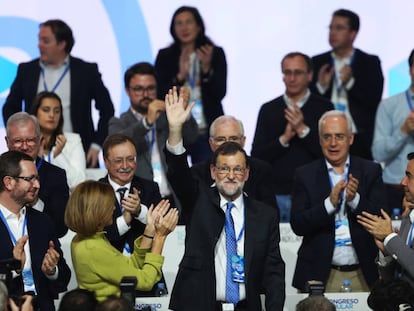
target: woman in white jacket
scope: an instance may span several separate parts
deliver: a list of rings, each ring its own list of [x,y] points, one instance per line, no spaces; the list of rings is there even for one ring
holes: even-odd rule
[[[86,164],[84,152],[79,134],[75,133],[63,132],[63,122],[62,105],[60,97],[56,93],[44,91],[38,94],[35,99],[33,104],[31,113],[37,117],[43,138],[42,143],[43,147],[39,151],[39,157],[65,170],[66,172],[68,185],[71,190],[77,185],[86,179]]]

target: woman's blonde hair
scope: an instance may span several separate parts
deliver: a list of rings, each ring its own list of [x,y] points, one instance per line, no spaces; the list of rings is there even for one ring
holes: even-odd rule
[[[88,236],[96,233],[109,223],[113,213],[115,199],[115,195],[112,187],[108,184],[90,180],[82,183],[77,186],[72,193],[69,198],[65,213],[65,223],[71,230],[77,233]]]

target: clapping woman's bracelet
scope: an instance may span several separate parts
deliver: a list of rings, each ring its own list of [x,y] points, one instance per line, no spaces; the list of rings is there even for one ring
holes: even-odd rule
[[[150,235],[143,234],[143,236],[149,239],[154,239],[154,236],[148,236]]]

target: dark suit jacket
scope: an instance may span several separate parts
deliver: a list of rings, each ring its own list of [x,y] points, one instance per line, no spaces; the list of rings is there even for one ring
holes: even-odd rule
[[[294,186],[292,196],[291,225],[294,232],[299,236],[303,236],[303,240],[298,252],[298,257],[292,285],[305,292],[307,280],[319,280],[325,283],[329,276],[334,248],[335,232],[335,214],[329,215],[324,206],[324,201],[329,195],[331,191],[331,186],[325,159],[315,161],[296,170]],[[359,180],[358,192],[360,196],[360,200],[355,212],[347,206],[347,212],[352,240],[363,274],[368,285],[372,286],[378,277],[375,261],[378,250],[371,235],[358,223],[355,216],[364,211],[380,216],[380,209],[384,207],[385,202],[381,168],[379,164],[360,158],[351,156],[349,173]]]
[[[180,265],[172,293],[170,303],[170,309],[183,311],[188,310],[215,310],[216,294],[216,282],[214,257],[215,247],[224,226],[225,216],[219,205],[220,198],[216,189],[209,187],[203,182],[192,177],[185,155],[174,156],[166,150],[167,163],[169,168],[168,177],[182,203],[182,213],[187,215],[185,246],[185,253]],[[284,282],[285,266],[280,254],[279,245],[279,231],[276,212],[274,208],[245,196],[244,200],[245,208],[245,246],[244,250],[246,282],[247,310],[261,310],[260,291],[264,288],[267,310],[283,310],[285,295],[285,286]]]
[[[53,300],[58,298],[58,294],[67,290],[67,286],[69,282],[71,274],[70,268],[67,265],[62,252],[59,241],[55,235],[54,226],[50,218],[45,214],[31,208],[27,208],[27,231],[29,236],[30,252],[34,281],[38,296],[38,301],[40,305],[40,310],[55,310]],[[49,241],[53,241],[55,248],[60,254],[60,259],[58,265],[58,276],[57,280],[50,280],[45,276],[41,270],[43,259],[49,247]],[[0,221],[0,243],[1,247],[0,256],[0,260],[13,257],[13,244],[10,238],[6,227],[2,221]],[[18,277],[13,280],[9,289],[9,294],[21,295],[23,291],[23,285],[21,277]]]
[[[64,120],[72,123],[73,131],[80,134],[85,152],[87,152],[91,143],[93,142],[101,146],[108,133],[107,129],[107,125],[110,118],[114,113],[113,105],[108,91],[103,83],[96,63],[88,63],[78,58],[70,57],[70,92],[71,120]],[[14,112],[25,111],[30,113],[32,103],[37,93],[40,71],[39,59],[35,59],[27,63],[23,63],[18,66],[17,75],[10,89],[10,92],[3,107],[3,119],[5,123]],[[92,100],[95,100],[95,106],[98,111],[100,116],[97,129],[95,130],[92,118],[91,107]]]
[[[378,266],[380,275],[385,280],[394,280],[396,275],[400,278],[410,283],[414,289],[414,259],[413,250],[414,244],[412,240],[410,247],[406,242],[411,226],[411,222],[409,217],[405,217],[402,221],[400,231],[398,235],[390,239],[385,247],[388,257],[389,264],[384,266]]]
[[[40,159],[38,157],[35,164],[40,166],[38,168],[39,180],[40,184],[39,197],[44,203],[44,208],[43,212],[47,214],[51,218],[54,223],[57,237],[60,238],[64,236],[68,229],[64,221],[64,215],[67,202],[69,198],[69,190],[67,182],[65,170],[58,167],[45,161],[41,161],[41,166],[39,163]]]
[[[317,95],[311,94],[305,104],[301,109],[304,116],[305,123],[309,126],[310,132],[306,137],[302,139],[296,136],[289,142],[289,147],[282,146],[279,141],[279,137],[284,133],[287,123],[284,110],[287,108],[286,104],[282,96],[262,105],[259,112],[251,154],[252,156],[263,160],[267,162],[272,166],[273,174],[274,194],[290,194],[292,189],[293,177],[295,169],[312,161],[321,157],[322,154],[319,143],[318,126],[318,121],[322,114],[329,110],[333,110],[333,105],[326,99]]]
[[[273,189],[272,184],[272,169],[269,164],[259,159],[249,157],[249,169],[250,167],[249,179],[246,181],[243,189],[246,194],[254,199],[265,203],[274,207],[279,212]],[[205,161],[191,166],[191,171],[194,176],[204,181],[209,186],[213,184],[213,180],[210,173],[210,161]]]
[[[203,110],[206,121],[209,127],[216,118],[224,114],[221,102],[226,93],[227,66],[224,52],[222,48],[215,45],[211,62],[211,74],[201,77],[201,91],[203,106]],[[179,70],[179,61],[181,50],[173,46],[159,50],[155,63],[155,68],[157,72],[158,93],[158,98],[164,99],[170,88],[180,85],[176,78],[176,76]]]
[[[136,118],[129,108],[128,111],[121,114],[120,118],[112,117],[109,123],[109,134],[121,133],[130,137],[134,141],[137,151],[137,162],[136,175],[144,179],[153,180],[153,170],[151,160],[150,146],[146,138],[148,131],[143,125],[142,122],[138,122]],[[167,171],[167,166],[163,150],[168,136],[168,125],[165,112],[162,112],[155,123],[156,127],[157,145],[155,146],[159,152],[162,166],[165,172]],[[183,130],[183,140],[184,146],[188,146],[196,141],[198,129],[197,124],[192,116],[188,121],[184,123]],[[181,208],[178,200],[173,192],[176,207]],[[173,188],[169,185],[170,191]]]
[[[355,82],[352,88],[348,92],[349,110],[357,128],[358,133],[351,148],[351,153],[365,158],[372,159],[371,150],[375,120],[376,110],[381,100],[383,89],[383,81],[384,81],[379,58],[374,55],[370,55],[356,48],[354,56],[351,66],[353,75]],[[311,86],[312,91],[325,97],[330,100],[332,95],[333,79],[325,94],[320,94],[316,86],[319,70],[325,64],[332,64],[331,51],[325,53],[315,56],[312,59],[314,70],[313,80]]]
[[[116,223],[116,218],[122,215],[121,208],[118,200],[115,200],[115,209],[113,215],[113,224],[109,226],[105,227],[106,235],[111,244],[121,252],[122,252],[126,241],[128,243],[132,251],[134,248],[134,240],[144,233],[145,225],[139,221],[133,218],[130,230],[122,236],[120,236]],[[131,192],[134,187],[138,189],[141,202],[148,207],[152,204],[156,205],[161,201],[161,196],[159,190],[158,184],[152,181],[135,176],[134,176],[129,191]],[[107,176],[99,180],[100,182],[109,183]]]

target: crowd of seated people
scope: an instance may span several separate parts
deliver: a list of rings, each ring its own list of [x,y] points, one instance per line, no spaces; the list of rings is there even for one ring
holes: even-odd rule
[[[66,293],[58,310],[91,310],[130,310],[131,306],[120,298],[119,280],[126,275],[137,277],[136,291],[152,293],[157,282],[163,281],[163,245],[178,223],[186,225],[188,237],[170,307],[180,309],[184,296],[200,310],[219,309],[230,303],[237,310],[250,310],[256,305],[258,289],[252,289],[251,282],[262,283],[268,309],[282,310],[285,298],[284,266],[279,247],[279,222],[289,223],[296,234],[303,237],[292,283],[299,292],[307,292],[306,284],[310,280],[321,281],[329,292],[337,292],[343,279],[351,279],[354,291],[373,292],[368,302],[379,311],[378,287],[386,283],[376,283],[389,267],[402,270],[402,278],[413,284],[411,258],[414,188],[411,182],[414,156],[412,152],[414,127],[414,49],[409,56],[411,85],[405,92],[381,101],[384,79],[379,58],[353,46],[361,25],[358,14],[342,8],[333,12],[329,28],[330,51],[311,57],[300,51],[287,53],[281,61],[285,93],[262,105],[258,114],[251,157],[242,152],[246,140],[242,121],[226,114],[222,102],[227,90],[227,63],[224,51],[207,36],[204,22],[197,8],[183,5],[174,12],[170,23],[171,45],[158,51],[153,64],[138,61],[125,71],[125,90],[132,105],[119,118],[115,117],[113,103],[96,64],[71,56],[74,40],[71,28],[61,19],[46,20],[39,27],[39,58],[20,64],[3,108],[8,153],[0,156],[0,166],[13,163],[15,171],[5,168],[0,185],[0,230],[5,232],[9,255],[21,261],[23,273],[14,270],[13,279],[24,291],[34,291],[44,305],[66,289],[70,275],[58,241],[69,229],[76,233],[71,244],[71,254],[78,290]],[[206,301],[196,303],[180,286],[192,270],[200,272]],[[86,181],[86,168],[98,168],[101,150],[107,175],[99,181]],[[396,207],[406,211],[400,233],[390,230],[390,211]],[[266,249],[259,247],[252,252],[250,224],[259,221],[257,237],[263,237],[262,245],[276,244]],[[186,177],[209,194],[204,197],[198,192],[182,191],[179,177]],[[200,204],[208,199],[216,212],[197,214],[190,205]],[[32,224],[43,218],[52,226],[47,230],[43,228],[38,241]],[[307,306],[327,302],[320,298],[313,298],[298,304],[297,310],[310,310]],[[55,289],[45,293],[36,274],[40,273],[43,284],[57,284]],[[179,160],[185,156],[192,160],[189,171]],[[92,116],[92,104],[100,113],[95,126]],[[32,296],[28,295],[22,310],[30,310]],[[34,286],[26,286],[30,273],[34,273]],[[194,246],[194,241],[205,243],[201,252]],[[260,263],[251,270],[251,257]],[[276,285],[274,292],[266,291],[270,284]],[[260,206],[256,216],[249,212]],[[8,304],[0,301],[0,311]],[[207,236],[196,236],[199,229]],[[260,261],[266,255],[273,260]],[[261,219],[265,213],[270,219]]]

